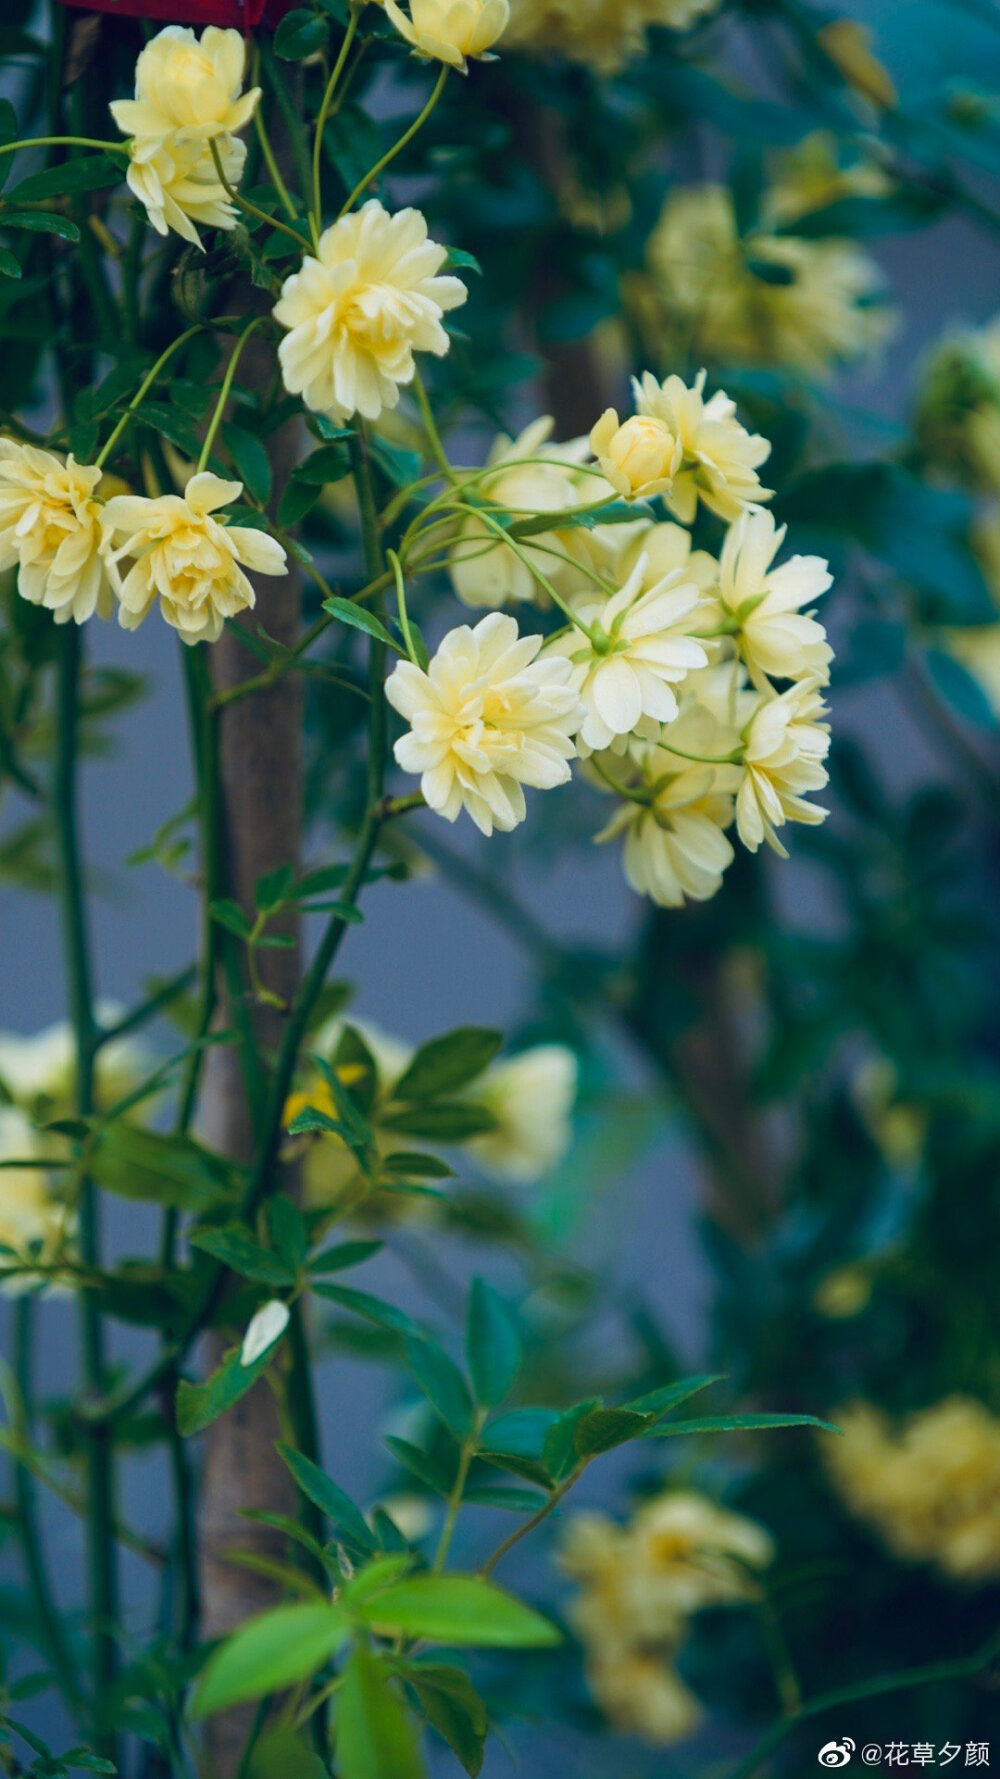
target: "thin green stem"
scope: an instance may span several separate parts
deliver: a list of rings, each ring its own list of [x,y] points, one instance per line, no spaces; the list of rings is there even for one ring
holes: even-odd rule
[[[71,1016],[75,1040],[75,1109],[79,1117],[88,1118],[94,1110],[94,1062],[97,1033],[94,1011],[83,872],[78,834],[76,769],[79,719],[80,632],[71,624],[63,634],[60,659],[53,803],[60,867],[60,894]],[[113,1504],[113,1448],[111,1427],[96,1423],[91,1432],[88,1483],[87,1543],[93,1629],[93,1675],[98,1728],[116,1672],[117,1570]],[[92,1292],[81,1293],[81,1332],[84,1385],[88,1398],[98,1398],[103,1388],[105,1370],[102,1321],[99,1304]],[[101,1266],[99,1213],[95,1183],[84,1173],[81,1178],[79,1209],[80,1251],[84,1265],[96,1272]],[[113,1760],[114,1736],[102,1735],[101,1746]]]
[[[301,235],[278,218],[268,213],[241,195],[237,189],[231,185],[225,173],[222,163],[217,140],[212,138],[209,145],[219,180],[231,201],[239,209],[292,239],[301,251],[305,251],[307,244]]]
[[[55,146],[62,147],[75,146],[99,150],[109,153],[129,154],[128,144],[124,142],[110,142],[102,140],[73,136],[52,135],[29,139],[23,139],[0,145],[0,157],[21,150]]]
[[[204,329],[200,322],[188,329],[163,352],[143,379],[136,393],[101,449],[95,461],[95,467],[102,468],[128,424],[141,405],[149,391],[173,356],[192,338]]]
[[[420,373],[415,368],[413,382],[413,387],[425,431],[432,454],[442,473],[451,484],[456,484],[458,479],[456,472],[451,465],[441,438]]]
[[[437,1548],[432,1565],[432,1574],[442,1573],[449,1554],[464,1494],[465,1487],[471,1463],[478,1447],[485,1417],[483,1411],[478,1411],[472,1428],[460,1446],[458,1465],[454,1482],[448,1498],[446,1512]]]
[[[351,211],[357,200],[366,189],[405,148],[419,132],[435,108],[442,93],[449,71],[448,64],[443,63],[432,93],[420,114],[398,140],[375,164],[353,190],[339,212],[338,220]]]
[[[399,622],[407,652],[411,661],[419,667],[420,663],[414,644],[407,610],[404,575],[398,556],[393,550],[388,550],[387,557],[395,579]]]
[[[571,607],[556,590],[551,582],[530,559],[527,554],[503,526],[493,519],[491,515],[476,506],[464,505],[463,509],[473,515],[509,547],[534,577],[553,602],[574,627],[587,637],[592,646],[597,647],[593,631],[573,611]]]
[[[259,103],[254,113],[255,132],[268,172],[286,212],[292,221],[298,220],[298,210],[289,192],[278,165],[263,114],[263,103]],[[251,85],[258,84],[261,58],[259,48],[254,51]]]
[[[481,1568],[480,1574],[487,1579],[491,1576],[500,1562],[513,1548],[546,1520],[559,1504],[582,1474],[584,1465],[580,1465],[553,1490],[544,1504],[501,1542]]]
[[[313,202],[310,217],[310,228],[314,244],[318,248],[322,224],[322,157],[324,133],[333,99],[357,31],[360,15],[360,5],[357,0],[352,0],[348,27],[322,99],[315,126],[312,167],[312,186]]]
[[[224,414],[231,390],[236,370],[245,347],[252,334],[268,317],[258,316],[251,321],[243,331],[234,346],[220,389],[211,420],[202,447],[197,466],[198,473],[203,472],[207,466],[216,435]]]

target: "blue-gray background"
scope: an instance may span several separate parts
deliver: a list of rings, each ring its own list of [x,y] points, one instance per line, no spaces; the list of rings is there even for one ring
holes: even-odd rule
[[[175,635],[155,619],[131,636],[113,625],[89,627],[94,657],[150,676],[150,695],[121,723],[114,755],[87,764],[84,789],[84,824],[89,861],[109,887],[95,899],[94,930],[100,993],[127,1005],[139,995],[145,978],[183,967],[193,954],[196,916],[192,894],[154,867],[122,870],[123,860],[188,800],[191,786]],[[439,879],[428,878],[400,890],[390,885],[371,892],[366,925],[350,933],[341,968],[357,985],[356,1011],[413,1041],[465,1020],[511,1027],[529,1004],[530,971],[516,943]],[[646,1295],[694,1368],[704,1343],[708,1281],[699,1258],[697,1164],[664,1116],[662,1129],[621,1178],[610,1180],[592,1213],[584,1248],[610,1266],[624,1298],[636,1287]],[[985,321],[996,306],[1000,250],[956,220],[916,237],[888,242],[878,256],[906,306],[900,331],[876,370],[843,382],[837,394],[890,424],[904,412],[920,352],[948,323]],[[54,907],[45,899],[3,892],[0,1029],[29,1034],[64,1015],[60,942]],[[524,896],[564,939],[623,940],[638,915],[610,849],[523,878]],[[379,1372],[340,1361],[323,1372],[320,1401],[326,1457],[341,1482],[363,1499],[377,1485],[379,1436],[385,1429]],[[919,729],[890,694],[851,693],[834,705],[834,723],[874,733],[888,777],[913,774],[928,758]],[[57,1393],[74,1375],[76,1334],[70,1306],[52,1303],[41,1318],[38,1372],[43,1389]],[[157,1464],[137,1460],[129,1465],[124,1506],[129,1522],[154,1539],[162,1535],[166,1501]],[[555,1758],[582,1776],[607,1772],[608,1751],[541,1741],[530,1732],[517,1738],[522,1774],[542,1774]],[[48,1556],[67,1604],[75,1595],[80,1572],[78,1539],[72,1519],[60,1511],[45,1522]],[[812,927],[824,918],[807,871],[782,866],[782,890],[790,920]],[[113,1253],[142,1253],[150,1239],[142,1212],[116,1204],[107,1231]],[[697,1749],[648,1764],[624,1752],[615,1772],[695,1772],[705,1759]],[[380,1257],[377,1287],[420,1306],[419,1286],[395,1260]],[[130,1559],[126,1574],[137,1631],[151,1602],[147,1575]],[[647,1088],[640,1062],[624,1051],[616,1057],[624,1090]],[[137,1363],[144,1337],[117,1331],[115,1355]],[[617,1469],[606,1463],[589,1492],[613,1500]],[[886,443],[884,429],[876,427],[858,449],[879,452]],[[507,1771],[510,1757],[500,1750],[487,1768],[491,1775]],[[498,836],[480,856],[489,863],[506,842]],[[836,628],[836,592],[827,613]],[[0,1307],[6,1348],[7,1307]]]

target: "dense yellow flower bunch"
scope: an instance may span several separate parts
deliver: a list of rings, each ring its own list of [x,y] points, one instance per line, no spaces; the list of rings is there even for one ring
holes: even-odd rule
[[[616,73],[630,58],[645,53],[647,28],[661,25],[675,31],[684,31],[718,8],[719,0],[512,0],[510,24],[504,39],[505,46],[536,52],[553,52],[606,73]]]
[[[148,42],[136,61],[135,99],[114,101],[110,108],[116,124],[129,139],[128,185],[145,208],[152,226],[163,236],[172,230],[199,247],[198,225],[232,230],[237,215],[227,190],[238,186],[247,153],[237,134],[251,119],[260,97],[260,88],[242,93],[246,53],[245,41],[239,30],[208,27],[199,40],[192,29],[169,25]]]
[[[700,1705],[673,1665],[693,1615],[706,1607],[738,1604],[757,1597],[759,1573],[773,1560],[773,1543],[764,1528],[693,1493],[668,1492],[644,1504],[625,1527],[598,1513],[580,1513],[570,1523],[561,1551],[561,1566],[580,1586],[567,1615],[584,1648],[587,1677],[593,1696],[614,1727],[658,1746],[690,1736],[699,1723]]]
[[[911,1561],[932,1562],[953,1579],[982,1582],[1000,1575],[1000,1421],[979,1401],[954,1395],[896,1425],[870,1404],[859,1403],[836,1414],[844,1438],[823,1443],[824,1458],[836,1487],[852,1511],[870,1523],[896,1554]]]
[[[647,247],[647,275],[633,286],[636,304],[650,337],[668,351],[684,348],[714,361],[785,366],[811,378],[825,378],[839,365],[867,356],[885,341],[892,329],[891,312],[877,299],[882,282],[873,261],[851,240],[768,233],[766,227],[741,240],[731,192],[722,185],[700,185],[671,192]]]

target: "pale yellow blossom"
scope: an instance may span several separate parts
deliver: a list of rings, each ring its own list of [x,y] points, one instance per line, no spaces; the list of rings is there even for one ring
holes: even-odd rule
[[[202,246],[198,226],[232,230],[238,221],[237,212],[221,180],[210,147],[201,140],[186,141],[178,137],[147,137],[133,139],[129,145],[128,187],[144,206],[153,229],[164,237],[172,230],[193,245]],[[234,189],[239,184],[246,158],[245,144],[232,137],[220,137],[215,143],[227,184]]]
[[[612,487],[626,498],[649,498],[657,494],[670,491],[682,457],[682,447],[663,419],[646,415],[633,415],[622,424],[615,409],[607,409],[590,434],[590,444],[602,472]]]
[[[571,1116],[577,1089],[578,1064],[574,1052],[562,1044],[537,1045],[494,1063],[469,1089],[469,1097],[493,1116],[496,1128],[468,1143],[469,1150],[489,1173],[523,1184],[538,1179],[564,1159],[572,1139]]]
[[[646,31],[653,25],[683,32],[717,9],[720,0],[512,0],[511,22],[503,43],[528,51],[551,51],[605,73],[616,73],[626,61],[647,51]]]
[[[157,602],[167,623],[176,629],[185,643],[217,640],[227,619],[255,605],[255,593],[242,568],[270,575],[287,573],[285,549],[265,532],[248,527],[227,525],[212,515],[240,497],[242,483],[225,481],[209,472],[199,472],[188,481],[184,494],[154,497],[115,496],[104,509],[105,556],[120,606],[120,621],[127,630],[137,628]]]
[[[43,1139],[19,1106],[0,1105],[0,1160],[9,1163],[25,1162],[25,1166],[7,1165],[0,1172],[0,1288],[13,1292],[23,1290],[38,1282],[38,1275],[10,1270],[29,1261],[51,1262],[60,1249],[67,1230],[68,1210],[53,1193],[51,1171],[36,1165],[41,1158],[58,1153],[58,1138]]]
[[[767,678],[828,680],[833,652],[821,623],[802,609],[823,595],[833,582],[824,558],[795,556],[775,568],[772,562],[784,543],[787,527],[778,527],[770,513],[760,512],[744,514],[727,534],[720,559],[717,608],[712,617],[736,626],[735,641],[754,681],[765,685]]]
[[[452,822],[464,808],[484,835],[509,831],[526,818],[524,785],[547,790],[568,781],[580,711],[569,662],[550,651],[540,655],[541,637],[521,637],[514,619],[492,612],[473,628],[464,625],[447,633],[425,672],[407,660],[398,664],[386,683],[386,698],[410,725],[408,731],[395,745],[395,757],[403,770],[420,775],[422,792],[429,807]]]
[[[242,93],[246,59],[246,40],[240,31],[209,26],[199,39],[191,28],[171,24],[158,32],[140,52],[135,68],[135,99],[113,101],[110,107],[115,122],[125,135],[135,138],[165,138],[178,133],[186,140],[201,141],[238,132],[251,120],[261,95],[258,87]]]
[[[415,372],[414,352],[428,352],[439,357],[447,353],[450,340],[442,324],[443,315],[466,301],[467,291],[460,279],[442,272],[448,249],[429,239],[424,216],[413,208],[391,214],[374,198],[324,231],[315,255],[306,255],[300,270],[286,279],[273,315],[287,333],[278,350],[285,387],[313,409],[343,423],[356,413],[371,421],[398,404],[400,386],[412,382]]]
[[[782,857],[788,856],[775,831],[789,820],[814,825],[824,821],[827,811],[807,800],[809,792],[823,788],[829,777],[823,764],[829,749],[829,731],[821,691],[816,680],[805,680],[792,686],[780,696],[762,699],[747,728],[745,737],[744,774],[737,796],[737,826],[740,838],[750,851],[757,851],[763,840]]]
[[[770,454],[770,443],[760,435],[749,434],[736,417],[736,405],[721,389],[705,400],[706,371],[702,370],[689,388],[679,376],[671,375],[661,384],[649,371],[633,382],[637,415],[657,421],[678,441],[671,487],[665,493],[666,504],[686,524],[693,522],[698,501],[725,520],[734,521],[748,507],[769,499],[772,492],[761,485],[757,470]]]
[[[0,569],[18,568],[18,590],[26,600],[51,610],[57,623],[83,622],[96,613],[106,619],[115,608],[101,553],[101,504],[95,495],[103,473],[98,468],[78,464],[72,455],[65,459],[45,449],[0,438]]]
[[[386,13],[399,32],[420,56],[441,61],[465,73],[469,58],[484,58],[500,38],[509,21],[510,13],[509,0],[410,0],[408,14],[393,0],[384,0]]]

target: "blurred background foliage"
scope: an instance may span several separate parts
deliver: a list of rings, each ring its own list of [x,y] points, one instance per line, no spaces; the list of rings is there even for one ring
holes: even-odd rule
[[[831,1458],[829,1435],[741,1435],[620,1467],[610,1510],[621,1523],[668,1480],[723,1502],[771,1533],[775,1553],[753,1609],[698,1611],[678,1648],[679,1669],[709,1715],[708,1739],[664,1753],[628,1740],[573,1770],[665,1774],[758,1769],[742,1752],[784,1710],[788,1734],[760,1762],[774,1775],[808,1771],[827,1736],[960,1742],[1000,1732],[984,1650],[1000,1605],[1000,1337],[996,1272],[1000,1233],[1000,744],[1000,319],[965,312],[962,255],[952,258],[955,328],[907,372],[898,414],[866,409],[864,380],[923,293],[888,281],[877,257],[887,238],[962,222],[994,253],[1000,224],[1000,16],[989,0],[858,0],[851,12],[787,0],[691,8],[676,31],[630,0],[521,3],[499,63],[449,87],[391,190],[482,266],[450,357],[433,368],[435,411],[469,451],[549,410],[560,440],[586,430],[634,371],[707,373],[774,444],[769,476],[797,546],[829,554],[837,577],[824,614],[834,636],[832,814],[824,829],[798,833],[792,867],[741,855],[716,900],[680,911],[637,905],[630,928],[581,954],[562,942],[558,907],[519,900],[523,873],[578,857],[582,896],[597,796],[582,785],[490,856],[419,829],[398,842],[400,870],[436,869],[491,912],[533,960],[536,988],[518,1039],[569,1043],[583,1062],[577,1146],[528,1196],[465,1181],[418,1225],[424,1249],[438,1225],[520,1267],[530,1339],[525,1401],[568,1400],[595,1387],[633,1394],[692,1364],[723,1374],[740,1405],[829,1416],[847,1429]],[[139,342],[114,336],[102,295],[101,192],[70,197],[82,236],[51,278],[52,241],[0,211],[0,415],[45,415],[47,381],[79,353],[86,368],[70,441],[84,456],[94,422],[132,387]],[[624,1309],[584,1253],[591,1200],[665,1120],[677,1120],[698,1157],[712,1314],[704,1352],[676,1354],[657,1306],[656,1280]],[[53,650],[48,617],[10,596],[0,652],[5,877],[46,892],[54,879],[46,836],[20,800],[52,738],[44,670]],[[327,150],[347,190],[418,107],[426,78],[374,35]],[[358,820],[362,706],[317,678],[308,698],[310,816],[315,836]],[[74,129],[102,137],[109,95],[127,89],[141,27],[66,15],[77,59],[66,93]],[[541,1689],[582,1734],[608,1728],[571,1644],[564,1655],[506,1666],[489,1698],[499,1713],[532,1714]],[[167,342],[234,247],[222,239],[207,258],[166,246],[151,268],[147,356]],[[6,86],[23,118],[44,108],[49,56],[32,0],[7,0],[0,36]],[[300,480],[282,513],[335,575],[354,551],[353,519],[337,488]],[[337,0],[316,0],[260,47],[278,85],[326,39]],[[123,669],[89,677],[86,734],[95,751],[141,688]],[[879,1693],[799,1724],[800,1702],[924,1666],[935,1672],[911,1691]],[[165,448],[190,455],[190,420],[206,397],[193,370],[156,409]],[[261,418],[248,407],[226,442],[249,488],[267,499]],[[382,432],[379,465],[389,486],[416,473],[406,417]],[[391,1358],[393,1338],[332,1323],[332,1347]],[[649,1094],[626,1099],[615,1059],[622,1039],[644,1059]],[[451,594],[444,578],[420,591],[416,614],[429,636],[440,630]],[[325,662],[344,682],[357,679],[358,637],[344,629]],[[607,1312],[617,1321],[605,1368],[580,1334]],[[183,822],[153,848],[160,865],[183,869]],[[387,1484],[420,1494],[414,1477],[387,1471]]]

